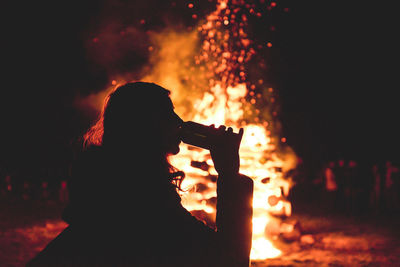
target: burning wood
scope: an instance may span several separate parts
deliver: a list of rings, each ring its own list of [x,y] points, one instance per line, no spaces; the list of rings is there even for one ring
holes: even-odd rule
[[[203,162],[195,161],[191,161],[191,165],[192,167],[200,169],[204,171],[208,171],[210,168],[210,166],[206,163],[208,162],[202,161]]]

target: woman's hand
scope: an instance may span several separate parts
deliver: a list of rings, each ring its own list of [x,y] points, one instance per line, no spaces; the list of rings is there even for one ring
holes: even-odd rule
[[[238,134],[234,134],[232,128],[230,127],[226,130],[226,126],[221,126],[217,129],[218,135],[212,143],[210,151],[214,166],[218,174],[238,174],[240,165],[239,151],[240,143],[243,133],[243,129],[241,128]],[[210,127],[214,127],[212,124]]]

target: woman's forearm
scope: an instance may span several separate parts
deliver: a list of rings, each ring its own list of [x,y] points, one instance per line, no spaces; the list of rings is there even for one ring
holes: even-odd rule
[[[217,213],[216,217],[217,231],[221,243],[221,250],[224,255],[225,260],[229,261],[230,266],[249,266],[249,256],[251,247],[252,233],[252,216],[253,180],[246,176],[239,174],[230,174],[227,173],[219,175],[217,186]]]

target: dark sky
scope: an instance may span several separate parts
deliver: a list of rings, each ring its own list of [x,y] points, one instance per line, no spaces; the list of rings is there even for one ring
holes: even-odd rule
[[[370,159],[398,158],[399,132],[396,127],[400,110],[396,93],[399,87],[395,76],[397,67],[394,41],[396,33],[393,13],[394,7],[379,5],[378,1],[372,5],[361,1],[349,3],[334,1],[277,1],[277,7],[288,7],[290,11],[274,17],[277,30],[275,34],[271,62],[282,106],[281,117],[283,132],[289,143],[301,157],[314,161],[340,157]],[[176,13],[188,16],[186,6],[189,1],[177,1],[173,10],[170,6],[170,1],[119,1],[120,5],[129,7],[104,10],[102,5],[108,1],[57,1],[26,4],[16,3],[3,10],[2,23],[2,52],[3,76],[1,116],[2,122],[1,160],[15,164],[45,162],[62,158],[63,151],[68,151],[69,140],[81,133],[89,119],[74,107],[73,100],[78,93],[82,95],[101,90],[107,81],[107,70],[102,66],[97,66],[88,57],[84,39],[89,39],[97,22],[107,23],[107,18],[117,16],[127,23],[137,23],[140,17],[145,17],[156,26],[162,24],[161,18],[177,19]],[[144,56],[139,53],[129,56],[132,61],[144,62]],[[214,5],[204,1],[208,5],[201,10],[207,10]],[[119,16],[117,11],[124,10]]]
[[[376,4],[372,5],[358,1],[299,1],[293,8],[293,17],[288,23],[287,35],[283,38],[285,43],[281,52],[288,66],[281,71],[283,78],[280,91],[283,103],[284,119],[289,142],[293,140],[293,145],[306,156],[313,152],[313,158],[333,158],[340,157],[371,160],[390,158],[398,159],[397,151],[399,147],[398,115],[400,111],[396,90],[398,82],[395,76],[395,28],[394,17],[390,6]]]

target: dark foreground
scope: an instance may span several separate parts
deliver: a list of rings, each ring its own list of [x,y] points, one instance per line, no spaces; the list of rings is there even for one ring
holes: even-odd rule
[[[389,266],[400,266],[400,218],[393,216],[365,215],[357,217],[343,214],[329,215],[325,214],[323,210],[305,209],[296,211],[291,218],[299,222],[301,234],[291,240],[278,239],[275,245],[284,252],[280,257],[263,261],[252,262],[252,266]],[[9,267],[22,266],[68,225],[59,219],[64,205],[54,202],[35,201],[37,202],[0,203],[0,262],[2,267]]]

